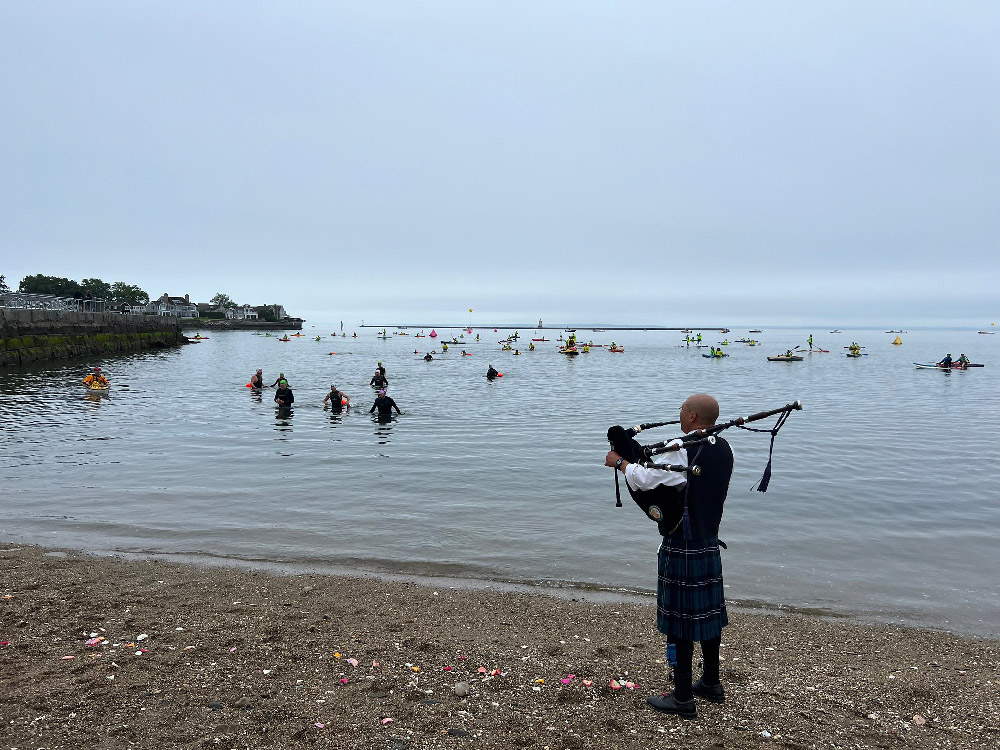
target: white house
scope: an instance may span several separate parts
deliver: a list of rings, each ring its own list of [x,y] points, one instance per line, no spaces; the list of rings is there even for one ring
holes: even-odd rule
[[[150,302],[145,308],[146,312],[154,313],[161,316],[188,317],[198,317],[198,308],[196,304],[190,302],[189,294],[182,297],[172,297],[165,293],[158,299]]]
[[[253,307],[248,304],[242,304],[225,310],[226,318],[232,320],[255,320],[259,317],[257,312]]]

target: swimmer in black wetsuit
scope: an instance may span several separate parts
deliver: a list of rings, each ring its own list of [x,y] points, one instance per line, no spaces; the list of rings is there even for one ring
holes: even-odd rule
[[[371,386],[378,389],[385,389],[389,384],[387,379],[380,368],[377,368],[370,382]]]
[[[422,358],[426,361],[431,361],[433,360],[433,356],[429,353],[428,353]]]
[[[341,412],[345,406],[349,409],[350,403],[350,397],[339,391],[335,385],[331,384],[331,390],[324,399],[324,409],[329,401],[332,412]]]
[[[500,374],[490,363],[486,376],[486,378],[491,380],[495,378]]]
[[[274,402],[280,407],[291,407],[294,401],[294,396],[286,380],[281,380],[275,393],[274,398]]]
[[[391,416],[391,411],[394,407],[397,413],[401,415],[401,411],[392,398],[386,395],[386,391],[382,388],[376,398],[370,411],[372,414],[377,408],[379,417],[386,417]]]

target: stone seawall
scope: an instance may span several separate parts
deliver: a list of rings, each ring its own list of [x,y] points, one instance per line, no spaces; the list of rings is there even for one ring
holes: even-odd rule
[[[280,321],[271,322],[260,320],[236,320],[201,318],[185,318],[181,321],[185,330],[209,329],[216,330],[302,330],[304,320],[300,318],[286,318]]]
[[[177,319],[152,316],[136,316],[113,313],[92,313],[0,308],[0,367],[17,365],[40,361],[115,354],[177,346],[187,343]]]

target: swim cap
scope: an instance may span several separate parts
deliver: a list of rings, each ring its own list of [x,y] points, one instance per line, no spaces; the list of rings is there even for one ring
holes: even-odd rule
[[[378,392],[380,396],[385,396],[387,392],[386,389],[380,389]]]

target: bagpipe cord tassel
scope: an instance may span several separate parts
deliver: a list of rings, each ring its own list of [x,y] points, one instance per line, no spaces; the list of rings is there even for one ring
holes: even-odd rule
[[[756,490],[760,492],[766,492],[769,484],[772,473],[772,462],[774,441],[778,432],[790,415],[791,411],[786,411],[781,414],[773,427],[769,430],[760,430],[752,428],[743,427],[741,428],[756,432],[769,432],[771,436],[770,441],[768,461],[761,477],[756,486]]]

